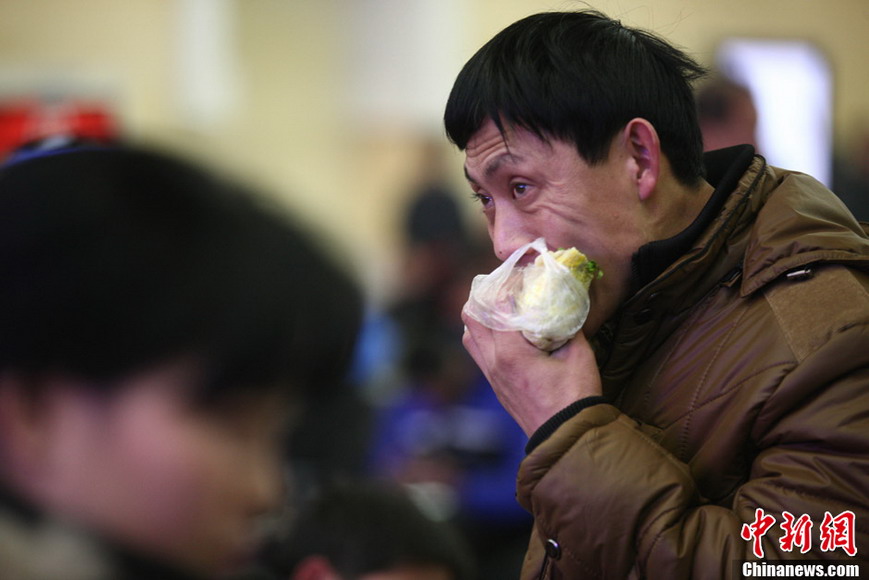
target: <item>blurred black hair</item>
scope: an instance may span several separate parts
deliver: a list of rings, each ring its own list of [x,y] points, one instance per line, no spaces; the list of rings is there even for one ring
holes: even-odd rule
[[[404,489],[394,485],[372,481],[345,481],[327,486],[306,502],[293,522],[287,535],[271,545],[267,551],[266,559],[278,577],[287,578],[306,557],[316,555],[325,557],[342,578],[352,579],[376,572],[385,572],[400,566],[438,566],[449,570],[454,580],[471,580],[475,566],[470,550],[461,535],[447,524],[430,519],[412,500]]]
[[[195,164],[166,153],[126,146],[104,147],[90,144],[13,156],[0,170],[0,372],[73,374],[110,390],[117,379],[172,359],[190,356],[203,368],[202,401],[217,400],[252,388],[288,385],[313,388],[340,379],[353,350],[361,314],[361,296],[354,282],[324,255],[308,234],[281,214],[269,210],[249,191]]]
[[[740,100],[752,101],[752,94],[748,87],[720,75],[709,80],[695,90],[695,95],[698,117],[701,123],[705,121],[721,123],[725,123],[730,120],[735,108]]]
[[[465,149],[470,138],[487,119],[492,119],[503,133],[505,123],[533,131],[543,138],[555,138],[574,143],[579,153],[588,163],[595,164],[607,159],[611,138],[633,118],[640,117],[652,123],[658,132],[663,150],[679,180],[688,185],[695,185],[703,175],[702,142],[694,105],[691,83],[705,74],[705,69],[685,54],[654,34],[627,27],[597,11],[588,10],[575,12],[549,12],[529,16],[507,27],[488,42],[470,59],[459,74],[448,99],[444,118],[447,135],[460,149]]]

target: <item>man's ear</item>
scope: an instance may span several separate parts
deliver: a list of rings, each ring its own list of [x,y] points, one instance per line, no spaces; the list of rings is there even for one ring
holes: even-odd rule
[[[632,173],[631,177],[637,186],[638,195],[641,201],[647,200],[654,191],[658,181],[660,170],[661,153],[659,137],[653,125],[644,118],[634,118],[626,125],[623,133],[625,146],[632,161],[631,169]]]
[[[331,565],[326,557],[319,555],[312,555],[303,559],[296,567],[289,579],[290,580],[343,580]]]

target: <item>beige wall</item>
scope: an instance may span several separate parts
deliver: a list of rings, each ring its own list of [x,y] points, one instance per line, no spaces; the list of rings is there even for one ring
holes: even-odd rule
[[[130,135],[202,155],[256,182],[320,229],[358,269],[374,295],[381,296],[389,291],[399,255],[396,227],[408,191],[418,172],[420,135],[439,137],[439,109],[430,105],[447,93],[452,75],[482,42],[515,19],[536,11],[584,6],[577,2],[517,0],[404,0],[236,0],[225,3],[233,15],[233,28],[227,38],[233,62],[218,78],[232,85],[235,100],[220,114],[193,122],[179,82],[178,0],[1,0],[0,5],[0,95],[51,84],[55,90],[92,94],[115,101]],[[841,144],[852,137],[855,127],[869,117],[869,4],[864,0],[732,0],[726,3],[709,0],[601,0],[591,4],[627,23],[661,32],[707,64],[718,41],[730,35],[813,40],[831,60],[835,77],[835,139]],[[353,98],[376,68],[384,73],[395,103],[373,112]],[[405,38],[382,35],[392,27],[421,23],[400,10],[437,7],[427,30]],[[384,50],[360,56],[360,50],[383,38]],[[397,53],[405,59],[380,63],[371,55]],[[460,156],[451,153],[455,181],[460,181]],[[424,95],[428,108],[413,107],[414,94]],[[359,27],[373,28],[368,36]]]
[[[522,16],[542,10],[592,6],[627,24],[656,31],[687,50],[704,64],[711,64],[714,49],[724,38],[736,36],[752,38],[795,39],[811,41],[825,54],[832,65],[835,83],[834,128],[837,138],[850,138],[858,120],[869,120],[869,18],[869,3],[864,0],[832,0],[824,3],[811,0],[731,0],[724,2],[709,0],[599,0],[590,2],[507,0],[480,0],[479,26],[487,36]]]

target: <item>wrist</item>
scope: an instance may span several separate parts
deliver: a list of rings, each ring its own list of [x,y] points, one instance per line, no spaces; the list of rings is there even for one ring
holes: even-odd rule
[[[536,429],[531,435],[525,449],[526,455],[531,453],[535,448],[550,436],[565,422],[573,417],[586,408],[599,404],[609,403],[608,399],[603,396],[595,395],[578,400],[564,408],[551,417]]]

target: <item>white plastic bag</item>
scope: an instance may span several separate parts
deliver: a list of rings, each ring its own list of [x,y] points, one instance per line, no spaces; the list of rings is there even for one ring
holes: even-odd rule
[[[479,275],[474,278],[465,311],[473,318],[488,328],[503,331],[521,331],[527,340],[542,350],[553,351],[575,336],[585,322],[589,308],[588,289],[567,268],[552,257],[543,238],[539,238],[519,248],[495,270],[487,275]],[[530,264],[526,266],[517,266],[517,262],[530,250],[535,250],[541,257],[542,264]]]

